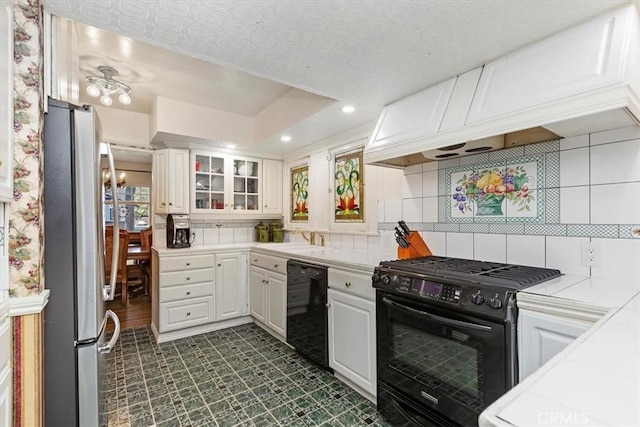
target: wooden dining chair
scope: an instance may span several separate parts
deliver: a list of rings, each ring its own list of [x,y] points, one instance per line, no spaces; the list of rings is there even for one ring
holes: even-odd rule
[[[117,285],[120,284],[121,302],[122,306],[126,306],[128,297],[127,295],[128,289],[127,254],[129,242],[129,235],[127,231],[121,229],[119,233],[119,243],[118,262],[116,282],[116,295],[117,293]],[[107,282],[110,281],[111,273],[113,246],[113,227],[108,225],[105,229],[105,277]]]
[[[140,234],[141,248],[146,251],[151,251],[152,241],[152,227],[148,227],[148,228],[141,231]],[[141,268],[143,272],[144,277],[145,291],[145,295],[149,294],[151,278],[151,261],[150,259],[141,263]]]

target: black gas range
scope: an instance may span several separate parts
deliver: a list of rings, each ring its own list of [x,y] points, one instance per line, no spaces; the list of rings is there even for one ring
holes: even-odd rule
[[[378,364],[378,410],[394,425],[476,426],[478,417],[485,408],[517,383],[516,321],[517,309],[514,296],[518,291],[560,276],[561,271],[520,265],[486,262],[463,259],[431,256],[404,260],[384,261],[375,269],[372,281],[376,289]]]

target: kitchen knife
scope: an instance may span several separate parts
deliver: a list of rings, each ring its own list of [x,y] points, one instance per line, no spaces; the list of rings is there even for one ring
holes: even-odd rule
[[[411,231],[404,220],[399,220],[398,223],[400,227],[407,236],[409,236],[411,232]]]
[[[409,244],[405,237],[397,232],[395,234],[396,242],[399,243],[397,244],[403,248],[408,248],[409,246]]]

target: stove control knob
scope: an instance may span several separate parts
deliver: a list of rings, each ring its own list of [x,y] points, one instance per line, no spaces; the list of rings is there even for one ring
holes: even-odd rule
[[[372,277],[372,281],[375,283],[380,281],[381,279],[380,275],[378,273],[374,273]]]
[[[390,283],[391,280],[389,276],[387,275],[383,275],[381,278],[382,283],[386,285]]]
[[[502,303],[501,299],[497,297],[494,297],[489,300],[489,306],[494,309],[499,309],[502,307]]]
[[[483,295],[479,293],[478,293],[471,295],[471,300],[473,304],[479,305],[483,304],[484,300],[485,300]]]

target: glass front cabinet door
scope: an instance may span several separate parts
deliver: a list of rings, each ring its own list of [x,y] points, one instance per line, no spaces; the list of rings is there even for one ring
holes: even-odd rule
[[[222,154],[192,151],[191,157],[192,179],[192,200],[191,213],[260,213],[260,181],[261,163],[259,159],[246,158]]]

